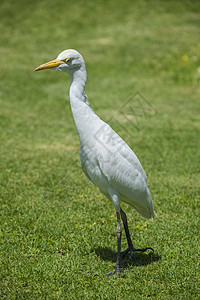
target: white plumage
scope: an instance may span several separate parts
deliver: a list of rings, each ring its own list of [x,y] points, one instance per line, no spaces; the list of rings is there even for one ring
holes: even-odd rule
[[[143,217],[148,218],[155,217],[152,201],[145,173],[137,157],[129,147],[112,128],[98,117],[90,107],[85,92],[85,86],[87,78],[85,63],[82,57],[77,51],[69,49],[60,53],[56,59],[38,67],[35,71],[46,69],[53,69],[67,72],[70,76],[71,80],[70,93],[70,100],[72,112],[80,141],[80,156],[82,169],[86,175],[100,190],[107,198],[111,200],[115,208],[117,215],[117,225],[118,247],[117,265],[115,271],[108,273],[109,274],[117,273],[121,274],[120,265],[121,234],[122,230],[120,220],[120,213],[123,221],[129,248],[123,254],[130,252],[130,259],[134,251],[145,251],[153,248],[136,249],[133,247],[128,230],[126,215],[120,207],[120,201],[125,202],[134,207]]]

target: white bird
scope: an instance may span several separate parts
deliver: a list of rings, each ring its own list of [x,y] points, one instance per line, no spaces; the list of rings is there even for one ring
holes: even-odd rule
[[[110,126],[98,117],[90,107],[87,96],[85,93],[85,86],[87,78],[87,74],[84,59],[76,50],[69,49],[60,53],[56,59],[39,66],[34,70],[37,71],[47,69],[52,69],[67,72],[70,76],[71,80],[70,91],[69,93],[72,112],[80,141],[80,154],[81,166],[88,179],[99,188],[99,189],[107,198],[111,200],[116,211],[117,219],[117,238],[118,244],[117,261],[115,270],[106,274],[109,275],[116,273],[120,274],[122,277],[120,265],[120,254],[124,255],[130,252],[129,259],[131,259],[133,252],[138,251],[144,252],[148,249],[154,250],[149,247],[141,249],[134,249],[130,236],[125,212],[120,207],[120,200],[130,205],[144,217],[148,219],[155,216],[149,188],[144,170],[138,158],[130,148]],[[122,219],[128,244],[128,249],[121,253],[121,242],[122,228],[120,218],[120,214]]]

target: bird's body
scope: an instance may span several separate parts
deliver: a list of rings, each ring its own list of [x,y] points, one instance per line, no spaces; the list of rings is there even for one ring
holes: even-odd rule
[[[100,119],[94,114],[94,119],[88,121],[88,127],[86,126],[88,134],[81,142],[80,151],[81,165],[83,170],[86,175],[100,190],[104,194],[110,199],[109,192],[108,192],[110,188],[116,191],[119,195],[121,200],[133,206],[143,217],[148,218],[154,215],[153,207],[145,173],[137,157],[123,140],[113,131],[111,127]],[[95,128],[94,125],[90,132],[90,124],[95,124]]]
[[[40,66],[35,71],[50,68],[68,72],[71,78],[70,95],[70,100],[72,112],[80,141],[80,158],[82,168],[88,179],[92,181],[106,197],[112,201],[116,211],[118,219],[118,237],[121,229],[120,219],[119,215],[121,214],[124,225],[126,220],[120,207],[120,200],[132,206],[145,218],[150,218],[155,216],[151,197],[145,173],[137,157],[129,147],[111,127],[97,116],[90,107],[85,92],[85,86],[87,78],[85,63],[81,55],[76,50],[65,50],[59,54],[56,60]],[[116,272],[121,274],[119,264],[117,265]],[[149,249],[149,247],[141,250],[143,251]],[[132,250],[140,250],[132,247]],[[130,235],[125,228],[126,234]],[[121,242],[121,234],[120,239]],[[119,237],[118,242],[119,245]]]

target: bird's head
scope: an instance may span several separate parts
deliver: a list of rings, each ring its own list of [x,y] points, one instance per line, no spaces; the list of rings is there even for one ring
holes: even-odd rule
[[[60,53],[56,59],[41,65],[34,70],[34,71],[38,71],[46,69],[52,69],[65,72],[72,73],[83,66],[85,66],[85,63],[83,58],[80,54],[80,53],[75,50],[71,49],[67,49],[69,50],[64,50],[64,51]]]

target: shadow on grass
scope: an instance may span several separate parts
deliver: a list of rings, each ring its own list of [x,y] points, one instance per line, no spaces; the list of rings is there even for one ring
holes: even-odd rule
[[[161,256],[157,254],[156,254],[150,250],[149,249],[149,253],[141,253],[135,252],[133,255],[131,260],[128,259],[128,255],[121,259],[120,264],[122,268],[126,268],[129,267],[130,269],[130,265],[135,266],[143,266],[151,264],[153,262],[159,261],[161,258]],[[105,247],[97,247],[99,248],[91,249],[92,253],[94,251],[98,257],[100,257],[102,260],[107,261],[116,262],[117,256],[116,252],[115,252],[109,248]]]

